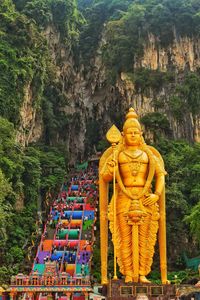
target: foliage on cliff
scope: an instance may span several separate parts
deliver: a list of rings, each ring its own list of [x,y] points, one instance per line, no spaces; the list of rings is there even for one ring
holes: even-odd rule
[[[93,57],[99,45],[107,21],[111,19],[116,19],[120,18],[127,9],[129,5],[132,1],[128,0],[124,1],[120,0],[105,1],[107,0],[100,1],[96,1],[92,0],[93,1],[78,0],[80,10],[81,9],[86,20],[86,23],[82,26],[81,30],[80,41],[79,46],[83,61],[87,67],[87,62]]]
[[[77,6],[76,0],[67,0],[69,1],[61,0],[44,0],[46,1],[40,0],[32,0],[34,1],[26,0],[17,1],[19,0],[13,0],[17,9],[19,10],[29,18],[34,20],[40,29],[44,29],[50,25],[53,24],[61,35],[63,41],[70,47],[78,39],[79,35],[79,27],[84,23],[84,19],[78,9]]]
[[[127,71],[131,71],[134,63],[138,57],[142,55],[144,42],[150,33],[154,34],[156,37],[158,45],[166,46],[182,36],[199,37],[200,19],[200,2],[192,0],[188,1],[184,0],[168,1],[153,0],[153,1],[146,0],[144,1],[134,1],[128,8],[127,12],[123,14],[121,18],[109,21],[106,28],[106,39],[107,41],[104,47],[104,58],[105,62],[114,72]]]
[[[0,5],[0,17],[1,21],[0,26],[0,87],[0,114],[15,124],[19,124],[20,120],[20,108],[22,105],[25,93],[25,89],[29,87],[33,87],[33,101],[32,105],[36,107],[38,106],[41,100],[44,83],[47,75],[46,71],[48,63],[48,60],[46,42],[38,31],[34,23],[33,23],[23,15],[16,11],[11,1],[7,0]]]

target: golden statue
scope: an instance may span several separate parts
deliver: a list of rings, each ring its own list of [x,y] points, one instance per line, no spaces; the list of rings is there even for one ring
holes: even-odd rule
[[[116,270],[116,259],[119,266],[119,270],[125,277],[125,282],[138,282],[147,283],[151,282],[145,277],[150,273],[153,260],[154,249],[157,237],[157,233],[159,228],[159,239],[160,259],[161,277],[163,285],[169,282],[167,280],[166,255],[166,236],[165,213],[165,172],[163,159],[156,149],[145,144],[142,134],[142,130],[136,113],[133,108],[130,108],[124,124],[122,133],[113,125],[107,133],[107,139],[113,145],[103,153],[100,160],[99,173],[100,195],[100,227],[101,249],[101,268],[102,284],[108,284],[107,273],[108,229],[108,219],[114,246],[114,279],[117,279]],[[113,196],[108,206],[108,198],[109,182],[113,181]]]

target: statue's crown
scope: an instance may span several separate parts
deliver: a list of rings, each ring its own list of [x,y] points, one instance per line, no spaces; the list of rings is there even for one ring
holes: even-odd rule
[[[134,127],[139,128],[137,129],[141,130],[141,126],[138,120],[138,116],[134,109],[131,107],[126,115],[126,121],[124,123],[123,130],[124,132],[127,128]]]
[[[131,118],[138,119],[138,116],[134,109],[132,107],[128,110],[130,111],[126,114],[126,120]]]

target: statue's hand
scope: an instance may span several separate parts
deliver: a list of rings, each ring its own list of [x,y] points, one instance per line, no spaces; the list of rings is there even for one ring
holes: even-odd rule
[[[112,158],[112,159],[107,162],[107,166],[110,173],[113,173],[115,168],[115,172],[116,172],[118,167],[117,160]]]
[[[150,194],[148,197],[143,200],[143,205],[148,206],[150,206],[157,202],[159,200],[159,196],[155,194]]]

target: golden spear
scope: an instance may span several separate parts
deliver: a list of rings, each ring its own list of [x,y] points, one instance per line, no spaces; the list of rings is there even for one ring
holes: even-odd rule
[[[115,280],[119,279],[117,277],[117,263],[116,258],[117,260],[116,249],[116,227],[117,229],[116,223],[117,219],[116,221],[116,149],[117,145],[120,141],[122,137],[120,132],[116,126],[114,124],[108,131],[106,135],[107,140],[111,143],[113,151],[113,160],[114,164],[113,173],[113,207],[114,221],[113,219],[114,227],[113,241],[114,247],[114,275],[113,279]]]

